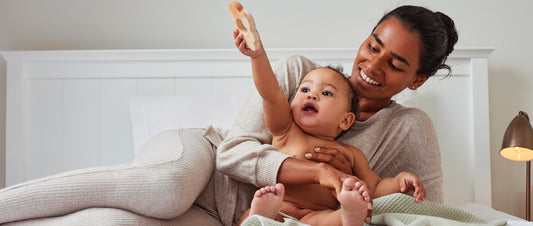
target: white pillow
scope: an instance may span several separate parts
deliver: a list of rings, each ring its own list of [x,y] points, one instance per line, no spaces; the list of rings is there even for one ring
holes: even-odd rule
[[[133,97],[130,101],[130,111],[132,122],[133,138],[135,154],[139,151],[142,146],[153,136],[163,131],[172,129],[183,128],[202,128],[211,125],[223,128],[230,128],[247,97],[246,95],[236,96],[223,96],[141,96]]]

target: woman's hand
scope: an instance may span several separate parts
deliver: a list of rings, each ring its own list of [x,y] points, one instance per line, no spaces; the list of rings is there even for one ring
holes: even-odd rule
[[[320,163],[318,168],[319,172],[316,179],[319,184],[323,187],[330,190],[335,191],[335,195],[341,191],[343,182],[348,178],[353,178],[356,182],[360,182],[365,189],[365,190],[370,191],[369,187],[366,183],[355,176],[340,171],[325,163]]]
[[[238,48],[240,52],[249,57],[254,58],[264,53],[264,50],[261,43],[261,47],[254,51],[255,50],[252,50],[246,46],[246,41],[245,41],[242,33],[237,29],[236,28],[233,32],[233,35],[235,40],[235,44],[237,48]]]
[[[348,153],[348,150],[344,151],[339,150],[346,147],[340,146],[336,147],[316,147],[313,152],[305,154],[305,158],[309,160],[325,163],[344,173],[352,175],[353,174],[352,169],[352,164],[348,157],[344,153]]]

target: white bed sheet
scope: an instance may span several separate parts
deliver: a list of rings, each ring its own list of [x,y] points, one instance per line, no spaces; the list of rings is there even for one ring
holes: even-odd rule
[[[494,209],[487,206],[475,203],[466,203],[456,207],[469,212],[489,222],[499,222],[503,220],[507,220],[507,225],[514,226],[533,225],[533,223],[520,218]]]

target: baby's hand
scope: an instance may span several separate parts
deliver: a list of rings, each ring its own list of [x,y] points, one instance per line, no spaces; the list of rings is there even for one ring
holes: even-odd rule
[[[245,41],[242,33],[237,29],[236,28],[233,32],[233,35],[235,40],[235,44],[241,53],[252,58],[254,58],[260,55],[264,52],[262,45],[256,50],[253,50],[251,49],[246,46],[246,41]]]
[[[402,172],[395,177],[399,180],[400,190],[403,193],[407,193],[413,191],[414,191],[413,195],[415,198],[415,202],[419,202],[424,200],[426,196],[426,191],[421,180],[416,176],[413,174],[406,172]]]

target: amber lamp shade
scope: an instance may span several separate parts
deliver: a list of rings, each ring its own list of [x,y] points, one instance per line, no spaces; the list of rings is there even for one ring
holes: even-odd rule
[[[530,190],[531,164],[530,160],[533,160],[533,129],[531,126],[528,115],[524,112],[520,111],[518,115],[511,121],[506,130],[503,140],[500,155],[507,159],[515,161],[526,161],[526,220],[530,221]]]

